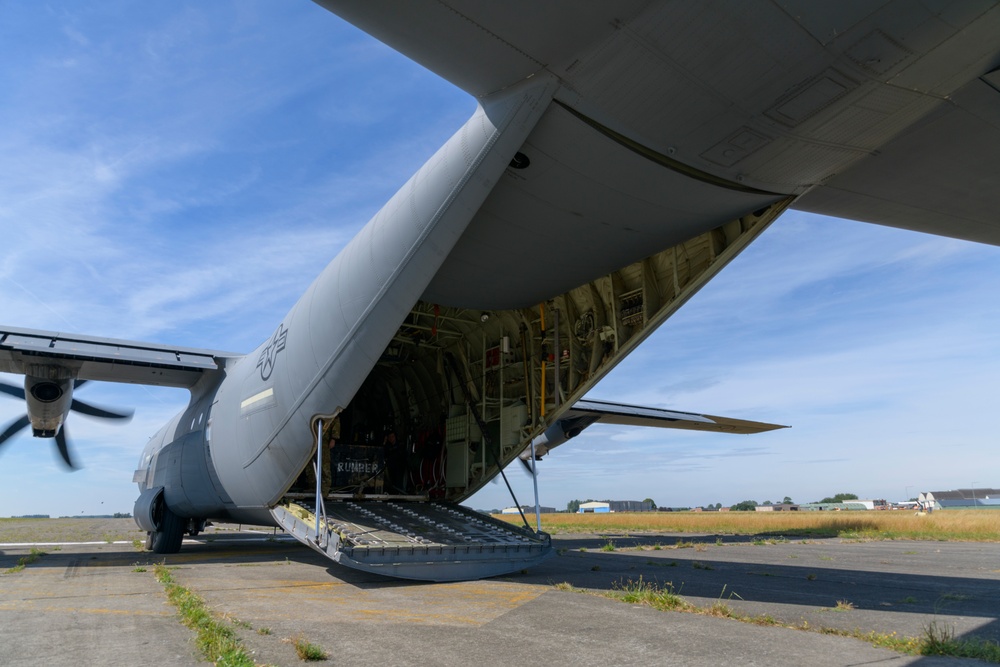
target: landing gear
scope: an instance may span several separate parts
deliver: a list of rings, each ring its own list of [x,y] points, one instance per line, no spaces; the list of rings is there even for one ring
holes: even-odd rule
[[[205,529],[207,523],[205,519],[192,518],[187,520],[186,529],[187,534],[193,537],[196,536]]]
[[[160,505],[160,519],[158,523],[159,530],[149,533],[147,538],[146,547],[154,553],[163,554],[176,553],[180,550],[183,536],[187,526],[187,520],[177,515],[164,505]]]

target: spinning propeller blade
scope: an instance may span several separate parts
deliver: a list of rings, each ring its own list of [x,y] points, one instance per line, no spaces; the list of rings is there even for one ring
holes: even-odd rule
[[[135,411],[118,411],[96,406],[74,398],[71,402],[70,410],[86,415],[97,418],[119,420],[130,420]],[[54,437],[55,443],[62,460],[70,470],[80,469],[75,463],[70,452],[70,446],[65,424],[63,424]],[[30,417],[26,414],[8,423],[0,436],[0,447],[30,425]],[[23,388],[0,381],[0,393],[24,400],[25,392]],[[86,384],[87,380],[78,380],[73,384],[76,389]]]
[[[16,398],[25,399],[25,393],[23,388],[3,382],[0,382],[0,393],[5,393]]]
[[[69,450],[65,425],[63,425],[61,429],[55,434],[55,439],[58,450],[63,460],[70,470],[78,470],[77,466],[73,462]]]
[[[74,398],[71,403],[71,410],[93,417],[109,419],[128,420],[132,418],[134,411],[118,412],[95,406],[84,402]]]
[[[7,427],[0,436],[0,447],[11,437],[29,425],[30,421],[28,416],[25,415],[7,424]]]

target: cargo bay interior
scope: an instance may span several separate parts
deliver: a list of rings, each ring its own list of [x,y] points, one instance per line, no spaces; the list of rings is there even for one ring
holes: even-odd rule
[[[573,289],[542,304],[522,308],[486,310],[451,307],[420,301],[413,307],[351,403],[340,413],[340,433],[335,446],[323,454],[333,465],[329,499],[372,498],[462,502],[498,474],[565,410],[592,388],[593,384],[745,246],[785,206],[777,205],[733,221]],[[302,498],[315,490],[298,484],[289,496]]]

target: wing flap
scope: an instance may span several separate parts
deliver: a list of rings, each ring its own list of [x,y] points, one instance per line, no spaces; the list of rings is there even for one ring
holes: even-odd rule
[[[8,328],[0,328],[0,371],[21,374],[36,374],[39,367],[57,367],[67,369],[76,379],[121,382],[180,387],[192,387],[206,373],[218,372],[224,367],[225,359],[238,359],[241,355],[208,350],[35,330]]]

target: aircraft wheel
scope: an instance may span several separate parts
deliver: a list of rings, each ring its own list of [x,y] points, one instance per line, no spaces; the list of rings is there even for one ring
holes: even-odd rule
[[[153,533],[148,531],[144,547],[146,551],[151,551],[153,548]]]
[[[151,551],[161,554],[176,553],[180,551],[182,541],[186,526],[186,520],[173,513],[168,507],[164,506],[162,510],[162,518],[160,524],[161,529],[151,534],[152,547]]]

